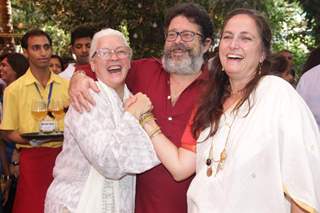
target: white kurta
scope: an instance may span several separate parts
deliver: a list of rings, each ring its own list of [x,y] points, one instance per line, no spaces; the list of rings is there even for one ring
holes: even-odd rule
[[[59,213],[66,209],[70,212],[76,212],[79,204],[80,196],[82,198],[84,192],[90,193],[90,186],[95,185],[92,190],[98,190],[102,197],[96,199],[97,210],[109,213],[132,213],[134,209],[135,185],[135,174],[143,172],[151,168],[159,163],[148,136],[139,124],[138,120],[129,113],[123,111],[122,102],[114,90],[110,88],[105,88],[98,82],[101,92],[97,94],[93,92],[90,92],[96,103],[96,106],[92,108],[90,112],[79,113],[71,106],[65,118],[65,138],[62,151],[57,158],[54,170],[54,179],[48,190],[45,205],[45,212],[50,213]],[[129,97],[129,91],[125,86],[125,97]],[[82,212],[97,212],[91,208]],[[102,182],[99,174],[106,177]],[[97,183],[91,183],[87,180],[97,181]],[[97,194],[96,191],[91,191],[92,195]],[[95,206],[95,199],[93,203]]]
[[[237,212],[250,213],[285,213],[290,212],[290,206],[284,195],[285,193],[303,206],[320,212],[320,135],[314,117],[302,99],[296,92],[293,87],[283,80],[274,76],[266,76],[260,82],[255,92],[251,97],[252,107],[249,114],[246,116],[248,104],[242,105],[234,121],[235,113],[230,110],[226,111],[221,120],[218,131],[215,136],[208,139],[204,142],[197,144],[197,164],[196,175],[191,184],[187,193],[189,213],[233,213]],[[207,176],[207,168],[206,161],[212,141],[215,143],[214,157],[216,161],[225,145],[229,127],[232,123],[229,141],[226,146],[227,156],[224,167],[217,175]],[[198,141],[203,141],[207,136],[209,128],[201,133]],[[216,165],[214,162],[214,170]]]

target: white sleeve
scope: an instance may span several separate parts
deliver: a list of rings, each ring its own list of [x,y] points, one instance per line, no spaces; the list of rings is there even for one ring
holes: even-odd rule
[[[122,116],[119,123],[115,124],[112,118],[112,107],[108,106],[107,102],[97,95],[92,93],[93,97],[95,98],[96,104],[89,112],[78,113],[74,108],[70,107],[65,120],[65,128],[69,128],[71,133],[83,154],[94,168],[107,178],[114,179],[118,179],[127,174],[131,174],[142,173],[160,163],[156,155],[151,142],[148,136],[144,131],[137,120],[129,113],[125,112]]]
[[[297,92],[303,97],[305,96],[305,90],[304,92],[305,86],[305,82],[303,76],[302,76],[299,81],[296,88]]]
[[[282,179],[285,192],[303,208],[311,212],[320,212],[320,136],[318,127],[312,113],[300,96],[291,88],[287,87],[279,93],[281,93],[279,124],[279,133],[280,155]]]
[[[59,72],[59,76],[65,79],[70,80],[75,70],[75,64],[71,63],[73,64],[69,64],[68,66],[65,70],[60,73]]]

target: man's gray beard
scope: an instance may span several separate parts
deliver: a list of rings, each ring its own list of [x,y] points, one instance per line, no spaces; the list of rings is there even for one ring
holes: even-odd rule
[[[203,54],[200,54],[196,56],[190,56],[185,58],[178,62],[167,56],[169,55],[164,54],[162,58],[162,64],[165,70],[169,73],[179,74],[184,75],[191,75],[196,73],[200,71],[201,68],[204,61],[203,56]]]

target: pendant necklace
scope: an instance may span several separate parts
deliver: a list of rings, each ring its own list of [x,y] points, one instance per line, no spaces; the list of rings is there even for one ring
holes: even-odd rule
[[[207,171],[207,175],[208,177],[212,176],[213,172],[214,172],[212,166],[213,168],[213,163],[217,163],[217,167],[215,172],[215,176],[216,176],[218,172],[224,168],[224,165],[225,161],[227,158],[228,157],[226,149],[228,144],[231,131],[232,127],[237,116],[237,113],[236,113],[230,125],[226,124],[228,127],[229,128],[225,144],[223,150],[221,151],[219,159],[215,160],[213,156],[214,148],[214,143],[213,138],[211,145],[208,158],[206,159]]]

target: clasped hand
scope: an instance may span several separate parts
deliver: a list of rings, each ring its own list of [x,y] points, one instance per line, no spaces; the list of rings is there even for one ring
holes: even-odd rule
[[[140,116],[145,113],[151,111],[153,108],[153,106],[149,98],[144,94],[139,92],[133,96],[132,96],[125,101],[124,105],[124,109],[130,113],[139,120]]]

